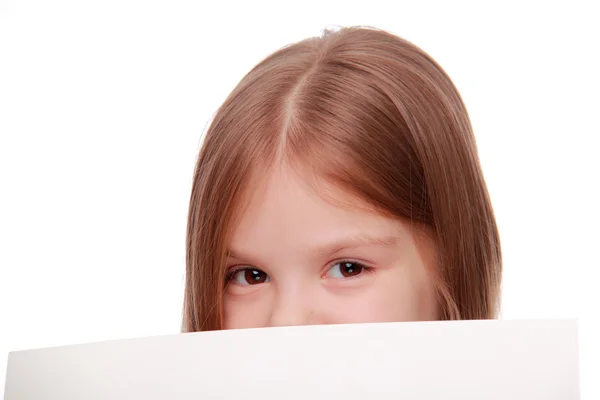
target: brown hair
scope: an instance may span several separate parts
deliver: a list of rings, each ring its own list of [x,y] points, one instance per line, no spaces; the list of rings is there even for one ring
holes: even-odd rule
[[[493,319],[498,311],[501,279],[501,255],[498,231],[479,162],[475,141],[467,111],[457,90],[442,68],[426,53],[414,45],[390,33],[372,28],[350,27],[324,33],[321,37],[310,38],[280,49],[255,66],[241,81],[218,110],[208,130],[196,165],[188,219],[183,332],[222,329],[225,256],[227,241],[250,190],[256,188],[258,178],[277,162],[287,162],[310,169],[316,175],[359,197],[386,214],[429,226],[434,234],[439,267],[435,277],[442,319]]]

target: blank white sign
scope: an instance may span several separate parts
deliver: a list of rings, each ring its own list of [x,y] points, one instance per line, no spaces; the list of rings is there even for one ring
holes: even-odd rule
[[[262,399],[451,399],[570,400],[579,399],[577,321],[456,321],[315,326],[206,332],[123,340],[14,352],[9,355],[5,400],[52,399],[146,399]]]

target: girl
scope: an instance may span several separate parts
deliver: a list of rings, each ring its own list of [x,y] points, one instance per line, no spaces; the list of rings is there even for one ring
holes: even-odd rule
[[[383,30],[352,27],[310,38],[277,51],[250,70],[216,113],[203,144],[196,166],[188,218],[186,280],[183,331],[321,324],[495,318],[498,312],[501,277],[501,253],[497,227],[482,173],[469,117],[457,89],[439,65],[421,49]]]

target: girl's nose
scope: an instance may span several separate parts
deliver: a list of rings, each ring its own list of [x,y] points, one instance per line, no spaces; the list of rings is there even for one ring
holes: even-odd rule
[[[293,326],[308,325],[312,324],[311,319],[312,314],[310,307],[310,300],[309,296],[291,295],[289,293],[283,296],[278,296],[274,301],[269,321],[269,327],[288,326]]]

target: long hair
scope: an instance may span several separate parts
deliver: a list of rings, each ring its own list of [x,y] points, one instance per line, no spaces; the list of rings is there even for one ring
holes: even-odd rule
[[[498,313],[502,270],[500,243],[495,219],[480,165],[475,141],[467,111],[458,91],[442,68],[426,53],[414,45],[388,32],[371,28],[347,27],[282,48],[263,60],[245,76],[218,110],[207,132],[196,165],[188,217],[183,332],[222,329],[226,250],[227,242],[252,190],[256,190],[269,168],[279,162],[286,162],[304,169],[366,202],[387,215],[430,227],[434,237],[438,257],[434,281],[438,295],[441,319],[494,319]]]

